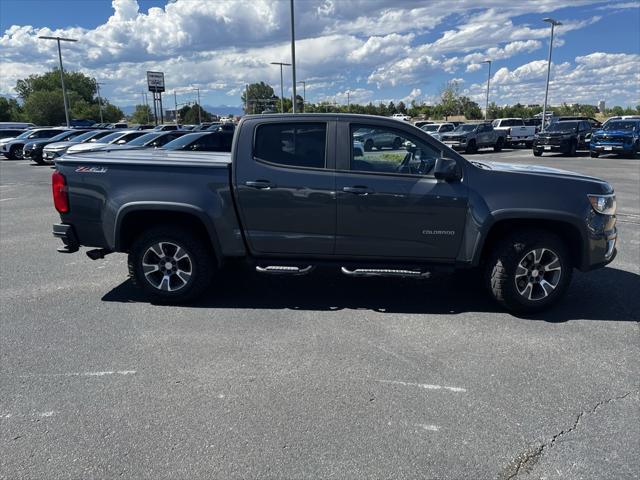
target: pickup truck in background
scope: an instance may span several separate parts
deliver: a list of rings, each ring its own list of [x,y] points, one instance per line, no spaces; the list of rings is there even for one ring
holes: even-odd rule
[[[587,120],[575,121],[570,120],[551,123],[545,130],[536,134],[533,144],[533,152],[534,156],[540,156],[545,152],[561,152],[568,156],[575,156],[578,150],[588,150],[591,133],[591,124]]]
[[[496,119],[491,122],[494,129],[504,131],[506,136],[506,146],[514,145],[524,143],[527,147],[531,147],[536,133],[536,126],[527,126],[522,118],[504,118],[502,119]]]
[[[467,153],[475,153],[482,148],[492,148],[497,152],[501,151],[505,143],[506,134],[503,131],[494,129],[490,123],[482,123],[480,124],[463,124],[458,126],[451,132],[445,133],[441,135],[440,139],[443,143],[451,148],[463,150]]]
[[[244,116],[236,131],[231,153],[140,150],[83,153],[58,157],[52,179],[54,205],[62,220],[53,227],[53,234],[62,240],[61,253],[77,252],[81,246],[94,248],[86,253],[95,260],[113,252],[128,253],[129,276],[153,299],[165,302],[187,302],[206,292],[213,277],[225,275],[222,266],[244,261],[263,274],[306,275],[319,265],[331,266],[352,277],[379,276],[425,278],[436,272],[478,268],[483,282],[498,302],[514,312],[528,313],[549,307],[563,296],[569,285],[574,267],[586,271],[611,263],[616,253],[616,202],[612,186],[602,180],[552,168],[469,161],[411,124],[367,115],[315,114]],[[382,150],[353,149],[362,133],[400,138],[399,144]]]
[[[612,153],[624,155],[632,158],[640,153],[640,119],[630,119],[628,120],[616,120],[610,121],[601,129],[593,132],[590,143],[590,156],[595,158],[602,154],[608,154]]]

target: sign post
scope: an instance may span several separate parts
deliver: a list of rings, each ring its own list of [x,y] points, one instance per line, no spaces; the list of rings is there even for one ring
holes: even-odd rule
[[[165,120],[163,119],[162,102],[162,94],[165,90],[164,73],[162,72],[147,71],[147,79],[148,87],[149,91],[153,93],[154,109],[155,125],[158,125],[158,120],[157,109],[159,105],[160,110],[160,114],[161,124]]]

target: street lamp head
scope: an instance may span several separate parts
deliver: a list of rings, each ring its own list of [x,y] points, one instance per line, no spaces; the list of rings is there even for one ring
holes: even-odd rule
[[[76,42],[79,40],[75,39],[65,38],[61,37],[47,36],[40,36],[37,38],[42,39],[46,39],[63,41],[72,42]]]
[[[486,64],[491,64],[492,62],[492,60],[485,60],[480,62],[482,64],[488,63]]]
[[[555,26],[559,26],[562,25],[562,22],[556,20],[549,17],[547,17],[542,20]]]

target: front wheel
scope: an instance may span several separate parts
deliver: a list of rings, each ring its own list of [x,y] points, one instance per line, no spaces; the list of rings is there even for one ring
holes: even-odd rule
[[[598,158],[599,156],[599,152],[595,151],[591,150],[593,151],[590,151],[590,157],[593,158]]]
[[[548,308],[564,295],[571,281],[573,267],[565,245],[559,237],[547,231],[532,229],[523,229],[510,235],[496,245],[487,262],[485,271],[486,281],[494,298],[509,311],[525,314],[532,313]]]
[[[571,157],[572,157],[576,156],[577,146],[576,142],[573,142],[573,140],[570,144],[568,153],[566,154]]]
[[[203,294],[210,284],[214,268],[213,255],[207,245],[201,238],[186,231],[172,228],[155,228],[144,233],[133,244],[128,257],[129,273],[135,284],[143,289],[149,296],[158,301],[172,303],[182,303],[190,301]]]
[[[22,148],[18,146],[12,146],[9,151],[7,157],[7,158],[11,160],[22,159]]]
[[[543,156],[542,155],[543,151],[534,149],[533,151],[533,155],[537,157]]]
[[[494,146],[494,150],[495,152],[499,152],[502,150],[503,146],[503,139],[499,137],[495,145]]]
[[[465,153],[469,154],[477,152],[478,148],[475,140],[471,140],[467,145],[466,150],[465,148]]]

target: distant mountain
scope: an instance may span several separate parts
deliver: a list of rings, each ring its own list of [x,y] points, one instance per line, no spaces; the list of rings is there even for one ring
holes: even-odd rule
[[[209,105],[203,105],[203,108],[208,112],[219,115],[223,116],[227,115],[231,115],[238,116],[243,114],[243,109],[241,106],[219,105],[215,106]],[[135,110],[135,105],[129,105],[125,106],[120,106],[120,108],[124,113],[126,115],[131,115]],[[166,109],[165,110],[171,107],[173,105],[166,105],[166,104],[162,106]]]

